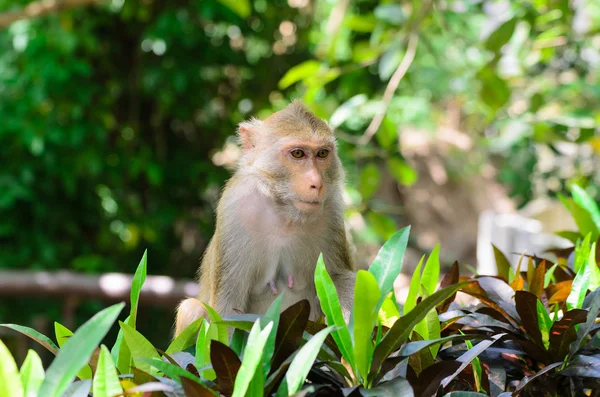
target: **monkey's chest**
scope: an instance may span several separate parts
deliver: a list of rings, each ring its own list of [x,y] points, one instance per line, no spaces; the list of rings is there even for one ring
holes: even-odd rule
[[[302,299],[314,299],[315,293],[313,282],[315,265],[318,258],[318,252],[299,243],[295,245],[279,245],[274,243],[264,247],[264,256],[261,263],[257,264],[253,285],[251,289],[251,300],[254,304],[254,310],[269,306],[272,301],[279,295],[283,293],[283,307],[286,307]]]

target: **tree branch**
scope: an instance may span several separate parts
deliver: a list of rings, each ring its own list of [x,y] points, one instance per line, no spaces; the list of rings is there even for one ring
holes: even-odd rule
[[[58,12],[63,10],[84,7],[99,3],[105,0],[39,0],[31,3],[21,9],[0,13],[0,29],[4,28],[19,20],[35,18]]]
[[[401,62],[392,76],[389,81],[384,92],[383,99],[383,106],[382,108],[371,121],[365,132],[358,141],[361,145],[367,144],[379,128],[386,114],[394,94],[399,84],[413,62],[419,38],[418,34],[414,32],[410,34],[406,53]]]

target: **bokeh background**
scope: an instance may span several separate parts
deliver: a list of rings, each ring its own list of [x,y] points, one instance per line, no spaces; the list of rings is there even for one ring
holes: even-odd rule
[[[147,248],[149,274],[191,280],[214,228],[214,212],[220,190],[234,167],[239,151],[234,135],[237,123],[252,116],[264,117],[298,98],[337,129],[340,155],[347,170],[347,221],[360,265],[366,267],[384,241],[402,226],[413,225],[404,270],[409,275],[420,257],[440,242],[442,263],[457,261],[469,270],[478,267],[478,240],[482,213],[518,214],[538,220],[544,232],[568,229],[571,222],[556,197],[576,181],[599,200],[600,107],[600,2],[592,0],[497,1],[487,0],[169,0],[0,0],[0,271],[68,271],[79,274],[132,273]],[[0,322],[29,325],[52,336],[54,320],[75,328],[107,303],[97,299],[68,300],[70,295],[34,296],[26,291],[0,295]],[[172,323],[174,306],[148,304],[141,307],[138,328],[157,346],[165,348]],[[24,352],[29,343],[8,332],[0,334],[15,351]]]

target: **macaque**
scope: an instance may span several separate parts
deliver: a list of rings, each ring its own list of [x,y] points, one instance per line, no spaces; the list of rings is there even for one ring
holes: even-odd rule
[[[283,293],[282,310],[302,299],[307,299],[311,307],[310,318],[314,320],[322,314],[314,283],[314,273],[319,254],[323,253],[326,267],[336,286],[345,318],[347,322],[352,308],[355,277],[354,266],[344,224],[342,196],[344,173],[336,148],[334,133],[327,123],[310,112],[298,100],[263,120],[253,119],[239,124],[239,137],[242,148],[242,155],[236,171],[223,190],[216,213],[216,230],[204,254],[199,271],[200,292],[198,297],[183,300],[177,309],[175,335],[179,334],[186,326],[206,313],[202,301],[211,306],[223,317],[239,312],[264,314],[278,294]]]

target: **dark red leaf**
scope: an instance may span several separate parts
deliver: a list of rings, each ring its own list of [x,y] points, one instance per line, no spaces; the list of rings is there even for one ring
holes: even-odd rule
[[[529,291],[537,297],[541,298],[543,291],[544,285],[544,281],[546,270],[546,261],[544,260],[536,267],[532,281],[529,287]]]
[[[442,280],[440,286],[440,290],[448,286],[459,283],[459,266],[457,261],[455,261],[451,268],[449,272],[445,274]],[[450,305],[454,300],[456,296],[456,293],[442,303],[438,308],[440,313],[443,313],[447,311]]]
[[[190,379],[181,376],[181,383],[183,387],[186,397],[214,397],[219,395],[212,391],[207,387],[196,382]]]
[[[539,326],[537,312],[537,297],[532,293],[524,291],[518,291],[515,293],[516,309],[521,319],[521,321],[524,326],[526,334],[536,343],[540,346],[543,346],[542,335]]]
[[[436,394],[437,389],[438,390],[443,379],[451,375],[461,367],[461,363],[456,361],[443,361],[434,364],[423,370],[416,381],[410,383],[414,390],[415,397],[430,397]]]
[[[272,362],[272,372],[277,368],[292,354],[301,346],[303,333],[307,325],[310,312],[310,306],[308,300],[302,300],[287,308],[282,312],[280,318],[276,336],[275,347]]]
[[[226,345],[216,340],[211,340],[210,351],[210,356],[212,365],[217,377],[217,381],[221,394],[228,396],[232,394],[234,389],[235,379],[241,365],[241,362],[236,353]]]
[[[575,325],[585,322],[587,317],[588,312],[586,310],[578,309],[573,309],[564,314],[561,320],[554,323],[551,329],[549,340],[550,343],[549,350],[555,361],[562,361],[569,352],[570,346],[577,338],[577,334],[575,329]]]

